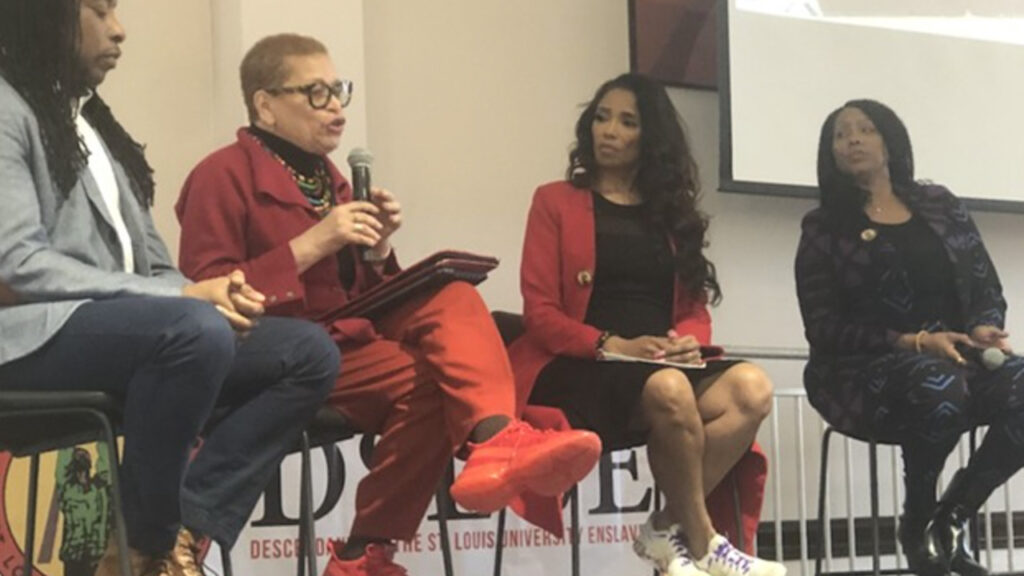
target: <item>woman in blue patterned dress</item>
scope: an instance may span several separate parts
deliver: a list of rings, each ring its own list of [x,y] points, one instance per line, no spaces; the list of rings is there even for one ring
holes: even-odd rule
[[[822,125],[818,155],[818,178],[822,205],[805,215],[795,266],[800,307],[812,355],[805,371],[805,386],[812,404],[832,426],[852,435],[901,445],[907,494],[899,536],[911,568],[919,574],[985,575],[987,570],[973,561],[965,537],[966,524],[993,491],[1024,465],[1024,361],[1010,352],[1004,327],[1006,306],[999,279],[972,218],[960,200],[942,186],[914,181],[912,145],[903,122],[886,105],[870,100],[854,100],[833,111]],[[981,423],[991,426],[983,442],[966,467],[957,472],[941,498],[936,499],[936,479],[963,432]]]

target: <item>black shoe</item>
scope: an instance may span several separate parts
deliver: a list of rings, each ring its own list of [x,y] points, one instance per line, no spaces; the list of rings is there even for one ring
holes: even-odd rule
[[[967,470],[962,469],[955,474],[942,497],[934,515],[925,530],[925,546],[936,552],[946,566],[961,576],[989,576],[989,571],[975,561],[969,544],[968,523],[977,508],[972,505],[977,498],[972,498],[969,490]]]
[[[949,566],[952,571],[962,576],[989,576],[988,570],[975,561],[969,545],[968,529],[969,516],[960,506],[948,506],[940,504],[935,516],[928,525],[925,533],[926,547],[935,550],[945,565]]]
[[[946,563],[944,557],[931,547],[926,536],[925,528],[928,522],[915,518],[904,516],[901,521],[899,528],[898,537],[909,568],[919,576],[950,576],[950,565]]]
[[[989,571],[975,560],[972,554],[965,550],[958,550],[954,556],[951,563],[951,570],[961,576],[989,576]]]

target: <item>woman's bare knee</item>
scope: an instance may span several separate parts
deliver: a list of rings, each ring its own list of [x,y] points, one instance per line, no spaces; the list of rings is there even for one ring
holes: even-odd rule
[[[670,420],[679,424],[699,426],[701,421],[692,385],[684,373],[675,369],[664,369],[653,374],[648,378],[641,397],[644,413],[648,421],[653,424],[657,419]]]
[[[746,363],[741,363],[729,369],[722,377],[732,389],[731,396],[736,409],[751,418],[760,421],[767,417],[771,412],[773,401],[773,383],[764,370],[754,364]]]

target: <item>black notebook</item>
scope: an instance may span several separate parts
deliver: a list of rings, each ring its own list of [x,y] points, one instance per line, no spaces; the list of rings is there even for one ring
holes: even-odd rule
[[[331,320],[349,317],[359,317],[372,319],[392,309],[410,298],[453,281],[464,281],[475,285],[485,280],[491,270],[497,267],[499,262],[497,258],[465,252],[450,250],[445,250],[434,254],[405,269],[360,295],[332,314]]]

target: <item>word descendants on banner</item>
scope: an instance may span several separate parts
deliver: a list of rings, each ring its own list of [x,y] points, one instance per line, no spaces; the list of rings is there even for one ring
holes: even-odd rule
[[[581,516],[579,532],[584,569],[588,576],[642,574],[650,569],[632,553],[631,544],[654,504],[653,487],[643,450],[628,450],[605,455],[597,469],[579,485]],[[270,483],[246,530],[242,534],[232,553],[235,572],[260,576],[269,576],[294,571],[298,549],[299,458],[291,455],[282,465],[281,474]],[[356,442],[346,442],[314,452],[313,471],[318,564],[322,568],[328,560],[328,540],[345,538],[353,518],[356,485],[367,472],[368,446],[364,441],[361,451]],[[503,575],[568,574],[570,565],[570,539],[569,510],[565,511],[565,532],[555,536],[510,514],[503,532]],[[498,537],[497,514],[489,516],[465,512],[446,499],[450,546],[456,574],[479,574],[492,569]],[[409,542],[399,542],[395,561],[408,569],[411,574],[442,574],[443,566],[436,510],[432,508],[417,534]],[[207,561],[214,568],[214,554]]]

